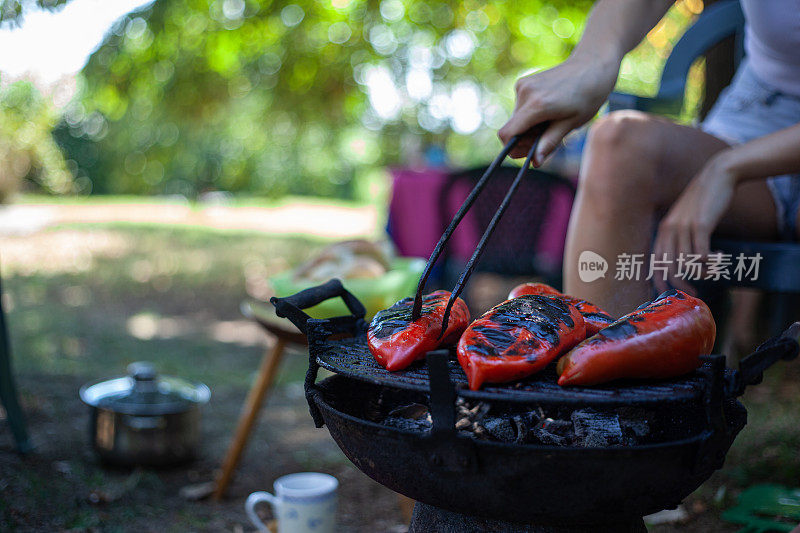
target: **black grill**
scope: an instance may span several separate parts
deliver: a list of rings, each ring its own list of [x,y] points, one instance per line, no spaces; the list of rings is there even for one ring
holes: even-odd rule
[[[694,401],[701,397],[705,390],[710,372],[710,363],[706,363],[700,370],[682,378],[649,383],[621,381],[605,387],[573,387],[565,388],[558,385],[555,364],[550,365],[543,371],[528,379],[504,385],[488,385],[477,391],[468,390],[466,375],[451,352],[449,363],[449,378],[456,385],[457,394],[465,399],[522,403],[576,405],[602,405],[606,406]],[[334,340],[325,340],[317,344],[315,352],[317,364],[330,371],[357,380],[390,387],[426,392],[430,390],[427,365],[423,360],[402,371],[389,372],[377,363],[368,349],[365,333],[359,333],[356,337]],[[732,378],[732,372],[727,370],[728,379]]]
[[[381,484],[428,505],[419,507],[411,531],[425,531],[444,520],[459,531],[461,523],[476,527],[483,520],[509,520],[519,524],[492,522],[491,531],[579,531],[645,531],[641,516],[678,504],[722,465],[729,446],[746,422],[746,410],[736,399],[747,385],[759,383],[764,370],[779,360],[797,357],[800,322],[760,346],[756,352],[743,359],[737,371],[726,370],[724,356],[706,356],[704,364],[695,372],[682,378],[652,382],[621,381],[591,388],[557,386],[554,366],[524,381],[469,390],[466,377],[450,351],[437,350],[404,371],[389,373],[375,362],[367,347],[363,305],[335,280],[287,298],[273,299],[278,315],[289,319],[308,336],[310,353],[305,392],[316,426],[326,425],[339,446],[357,467]],[[635,419],[646,421],[650,433],[636,442],[584,447],[482,440],[456,429],[456,398],[487,404],[495,414],[541,411],[559,419],[590,409],[604,416],[627,409]],[[386,423],[386,415],[410,403],[426,405],[431,423],[424,429],[414,426],[400,428]],[[323,320],[311,319],[302,310],[334,297],[342,297],[353,315]],[[316,384],[318,367],[337,374]]]

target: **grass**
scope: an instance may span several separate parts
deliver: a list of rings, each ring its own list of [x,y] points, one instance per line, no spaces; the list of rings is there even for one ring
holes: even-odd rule
[[[264,294],[266,278],[309,257],[323,243],[319,240],[212,231],[192,227],[92,225],[53,227],[31,235],[3,237],[3,290],[13,346],[13,365],[37,453],[21,462],[11,451],[10,433],[0,423],[0,531],[30,530],[121,531],[213,531],[239,529],[246,522],[242,508],[243,497],[252,490],[267,489],[277,475],[311,468],[332,473],[356,485],[366,483],[346,462],[325,431],[315,430],[307,418],[307,407],[295,387],[279,387],[303,380],[308,357],[291,348],[280,369],[278,384],[254,432],[229,501],[218,505],[190,503],[177,496],[181,486],[213,479],[230,438],[245,395],[258,368],[268,336],[239,314],[239,303],[250,294]],[[140,360],[153,361],[161,372],[207,383],[212,389],[212,402],[204,411],[203,458],[186,469],[129,471],[102,468],[93,457],[87,441],[87,409],[77,397],[80,384],[124,373],[127,364]],[[296,456],[296,443],[285,449],[285,442],[305,442],[308,449]]]
[[[129,204],[142,205],[190,205],[196,208],[201,208],[209,204],[199,201],[190,201],[183,197],[175,196],[94,195],[90,196],[56,196],[25,193],[14,197],[14,204],[87,205],[85,206],[101,205]],[[382,208],[385,204],[384,198],[374,197],[369,201],[351,200],[335,198],[307,196],[296,196],[288,195],[277,198],[233,195],[226,197],[226,204],[235,207],[264,207],[271,208],[298,203],[310,205],[331,206],[356,208],[371,205]]]
[[[237,312],[240,301],[246,297],[248,280],[256,294],[268,276],[304,259],[321,243],[315,239],[282,238],[181,228],[93,225],[86,227],[59,227],[29,238],[17,248],[22,256],[4,257],[4,276],[15,353],[25,355],[14,359],[17,372],[24,374],[30,372],[103,377],[123,370],[127,363],[141,359],[154,360],[163,371],[176,373],[192,379],[214,378],[225,383],[241,385],[248,381],[231,361],[239,354],[261,350],[249,339],[237,339],[236,329],[247,326]],[[51,250],[43,256],[24,257],[25,247],[34,250],[38,247]],[[53,262],[41,262],[49,256]]]

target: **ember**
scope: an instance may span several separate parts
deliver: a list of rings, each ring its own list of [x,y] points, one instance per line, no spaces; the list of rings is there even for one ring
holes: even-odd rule
[[[456,405],[456,428],[460,433],[477,439],[520,444],[533,444],[586,447],[633,446],[640,444],[650,432],[645,412],[641,409],[621,408],[607,412],[587,408],[573,411],[567,416],[546,413],[543,409],[519,411],[510,408],[499,412],[488,403],[480,401],[472,402],[459,398]],[[409,431],[429,431],[432,426],[431,416],[427,406],[419,403],[411,403],[394,409],[382,420],[374,420],[389,426]]]

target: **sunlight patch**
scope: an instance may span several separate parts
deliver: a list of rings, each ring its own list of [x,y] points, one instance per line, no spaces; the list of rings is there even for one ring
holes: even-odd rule
[[[132,242],[129,237],[116,232],[95,230],[88,231],[60,230],[47,231],[25,236],[7,236],[0,239],[3,253],[4,274],[28,276],[39,274],[52,275],[69,273],[74,274],[86,272],[94,267],[97,258],[119,258],[130,250]]]
[[[242,346],[256,346],[263,342],[264,335],[260,327],[251,321],[245,320],[235,320],[231,321],[218,321],[212,324],[210,328],[210,337],[218,342],[236,344]]]

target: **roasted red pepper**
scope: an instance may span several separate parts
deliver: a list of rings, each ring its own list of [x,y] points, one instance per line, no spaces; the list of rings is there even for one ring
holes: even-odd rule
[[[471,324],[462,335],[457,348],[458,359],[468,378],[470,389],[477,390],[484,382],[499,383],[516,380],[536,373],[561,354],[585,338],[585,326],[583,318],[575,307],[560,299],[536,295],[529,295],[509,300],[497,305]]]
[[[390,371],[402,370],[415,361],[424,357],[427,352],[440,346],[455,343],[469,323],[470,315],[466,303],[458,297],[453,305],[445,334],[440,338],[443,314],[450,295],[449,291],[436,291],[423,297],[422,311],[419,320],[411,321],[413,298],[404,298],[387,309],[377,313],[371,322],[367,333],[369,350],[380,364]]]
[[[714,344],[716,332],[715,322],[709,309],[703,301],[678,290],[670,290],[663,293],[656,299],[641,306],[575,347],[558,362],[559,385],[594,385],[622,378],[668,378],[685,374],[697,368],[700,364],[699,356],[710,353]]]
[[[525,295],[541,295],[559,298],[575,306],[582,315],[586,324],[586,333],[587,337],[595,334],[602,329],[612,324],[615,319],[598,306],[585,300],[566,295],[546,284],[542,283],[525,283],[513,288],[508,297],[510,299]]]

